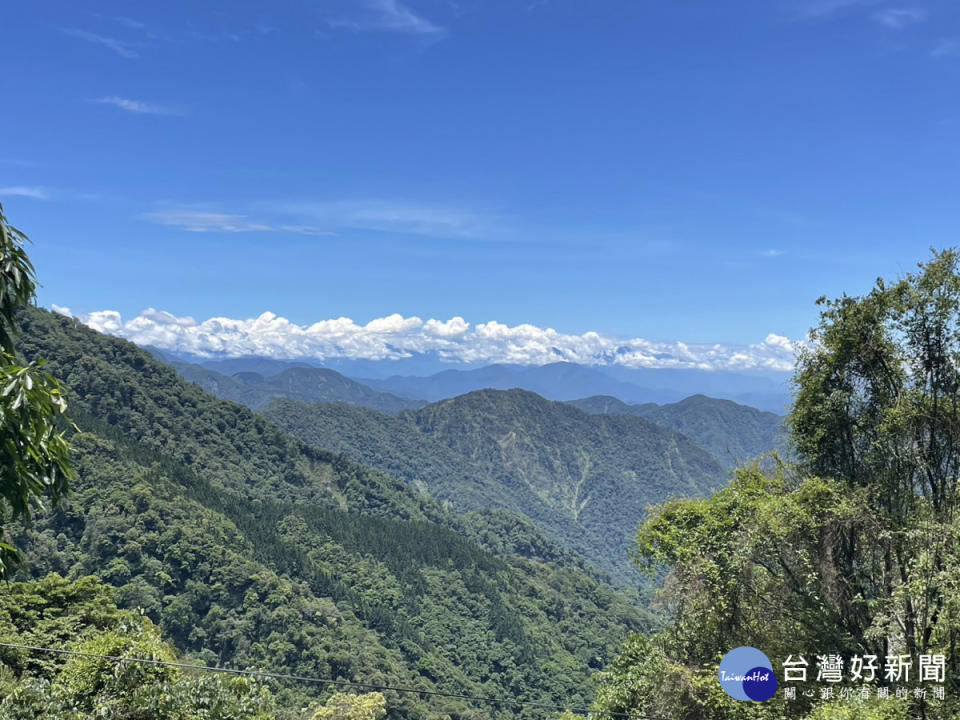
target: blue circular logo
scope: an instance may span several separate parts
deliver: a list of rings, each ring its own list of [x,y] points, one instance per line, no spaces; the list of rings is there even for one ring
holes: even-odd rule
[[[778,687],[778,682],[768,658],[762,651],[747,646],[737,648],[726,654],[719,665],[718,678],[723,689],[729,696],[737,700],[763,702],[773,697]]]

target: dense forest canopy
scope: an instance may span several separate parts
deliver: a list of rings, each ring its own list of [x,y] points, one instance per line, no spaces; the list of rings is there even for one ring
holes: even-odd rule
[[[526,390],[481,390],[393,415],[335,404],[305,404],[281,398],[262,413],[282,429],[316,447],[337,450],[368,467],[377,468],[441,500],[457,512],[503,509],[527,516],[543,534],[562,547],[577,552],[621,584],[634,586],[643,580],[628,559],[630,540],[648,505],[679,496],[704,496],[724,485],[728,474],[715,458],[684,435],[641,418],[624,415],[591,415],[565,403],[550,401]]]
[[[710,453],[726,468],[733,468],[776,450],[785,451],[784,417],[728,400],[712,398],[698,393],[675,403],[663,404],[647,403],[630,405],[610,396],[594,396],[569,402],[587,412],[597,414],[623,414],[636,415],[684,434]]]
[[[594,692],[588,676],[614,658],[623,636],[650,626],[648,615],[555,548],[529,524],[508,515],[481,513],[458,517],[401,482],[295,440],[243,406],[211,397],[129,342],[102,336],[70,319],[33,309],[20,314],[23,334],[17,347],[24,357],[46,356],[49,370],[64,379],[79,432],[70,435],[77,475],[72,496],[55,511],[43,514],[15,537],[29,561],[17,579],[41,579],[54,572],[71,581],[95,574],[109,586],[113,601],[121,610],[141,610],[182,658],[213,664],[565,706],[587,706]],[[478,707],[467,701],[385,693],[393,717],[539,717],[533,709]],[[278,718],[302,718],[301,709],[324,699],[327,689],[289,685],[272,688]]]

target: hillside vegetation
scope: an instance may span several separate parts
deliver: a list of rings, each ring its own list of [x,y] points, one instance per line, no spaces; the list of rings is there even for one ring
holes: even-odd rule
[[[789,428],[797,462],[765,470],[760,465],[740,469],[731,485],[706,500],[676,501],[655,508],[637,534],[635,557],[655,576],[670,568],[659,597],[669,612],[668,625],[652,636],[634,636],[617,662],[605,674],[597,708],[648,718],[696,718],[706,720],[945,720],[960,717],[960,659],[955,652],[960,634],[960,471],[960,250],[938,252],[916,272],[893,281],[879,279],[868,294],[821,300],[820,321],[799,353]],[[743,703],[722,692],[717,667],[724,655],[740,645],[762,649],[781,681],[780,690],[766,702]],[[810,664],[810,675],[787,675],[786,664]],[[875,661],[876,673],[858,671]],[[838,672],[826,674],[830,660]]]
[[[71,580],[93,574],[103,579],[119,609],[140,608],[178,652],[204,663],[567,705],[590,702],[589,675],[612,658],[624,635],[647,626],[642,612],[575,564],[557,565],[566,557],[531,527],[508,516],[486,513],[459,518],[402,482],[291,438],[243,406],[213,398],[128,342],[99,335],[69,319],[34,309],[21,314],[23,332],[18,351],[27,358],[45,356],[50,371],[64,380],[80,432],[72,435],[77,476],[70,499],[15,537],[29,560],[17,579],[42,578],[52,571]],[[387,694],[392,717],[525,717],[532,712],[409,695]],[[300,709],[324,693],[313,687],[276,686],[278,717],[301,717]],[[19,687],[40,677],[30,665],[18,669]]]
[[[591,414],[621,414],[641,417],[684,434],[713,455],[724,467],[733,468],[774,450],[784,451],[786,443],[786,431],[783,417],[728,400],[711,398],[703,395],[693,395],[678,402],[661,405],[651,403],[629,405],[612,396],[594,396],[569,402],[573,405]]]
[[[683,435],[638,417],[590,415],[569,405],[546,400],[531,392],[483,390],[391,416],[363,409],[321,404],[306,405],[287,400],[276,401],[263,415],[283,429],[318,448],[334,450],[409,483],[461,512],[498,507],[528,516],[550,539],[577,552],[622,582],[638,578],[628,558],[629,542],[648,505],[673,497],[702,496],[725,483],[725,470],[707,453]]]

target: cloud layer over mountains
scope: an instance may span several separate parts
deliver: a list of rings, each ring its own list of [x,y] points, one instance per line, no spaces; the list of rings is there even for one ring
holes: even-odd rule
[[[494,321],[472,325],[459,316],[445,321],[393,314],[361,325],[348,318],[327,319],[304,327],[268,311],[251,319],[211,318],[201,322],[150,308],[126,322],[117,311],[106,310],[75,315],[81,322],[99,331],[165,350],[205,357],[259,356],[281,359],[312,358],[319,360],[338,358],[374,360],[400,359],[430,352],[445,360],[464,363],[541,365],[561,361],[590,365],[616,365],[631,368],[679,368],[739,371],[792,371],[797,343],[771,333],[761,343],[746,345],[659,343],[638,338],[625,339],[589,332],[577,336],[527,324],[510,326]],[[54,311],[73,316],[69,309],[53,305]]]

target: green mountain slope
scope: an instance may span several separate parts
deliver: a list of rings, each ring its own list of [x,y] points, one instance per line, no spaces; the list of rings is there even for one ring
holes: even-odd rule
[[[582,569],[545,563],[531,558],[560,554],[530,527],[493,514],[460,518],[396,480],[295,440],[246,408],[211,397],[129,343],[99,335],[73,321],[35,310],[22,314],[23,336],[18,349],[26,358],[46,357],[49,370],[66,381],[80,433],[73,436],[78,477],[68,503],[44,515],[16,538],[30,561],[20,576],[42,577],[52,570],[71,578],[96,573],[113,587],[119,607],[142,609],[180,651],[206,663],[567,705],[587,702],[591,693],[588,676],[608,660],[629,631],[644,627],[644,614]],[[535,711],[475,706],[467,701],[389,694],[392,717],[540,717]],[[314,687],[290,686],[273,688],[292,718],[318,691]],[[470,539],[501,535],[508,526],[515,532],[491,552]]]
[[[548,401],[526,390],[483,390],[392,416],[361,409],[327,405],[305,405],[286,400],[275,402],[264,413],[273,423],[317,447],[335,450],[406,481],[461,510],[505,508],[529,517],[550,539],[576,551],[620,581],[637,579],[627,553],[646,506],[673,496],[703,495],[725,483],[725,471],[712,457],[686,437],[638,417],[590,415],[566,404]]]
[[[255,410],[262,409],[278,398],[289,398],[304,402],[340,402],[390,413],[423,407],[426,402],[402,397],[373,389],[329,369],[306,367],[291,367],[269,377],[253,372],[242,372],[229,376],[199,365],[172,361],[171,365],[179,375],[217,397],[241,403]]]
[[[661,426],[675,430],[687,436],[710,453],[725,467],[731,468],[774,450],[784,450],[785,436],[782,416],[725,400],[695,394],[679,402],[662,405],[651,404],[629,405],[611,396],[593,396],[568,403],[592,414],[617,414],[643,417]]]

